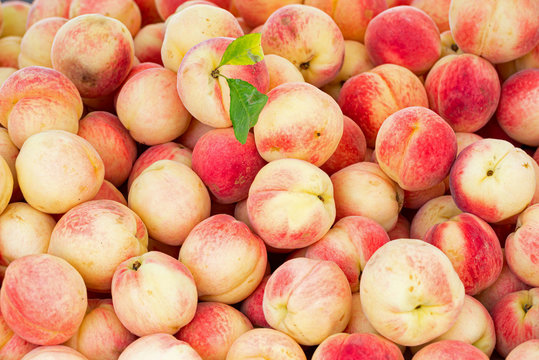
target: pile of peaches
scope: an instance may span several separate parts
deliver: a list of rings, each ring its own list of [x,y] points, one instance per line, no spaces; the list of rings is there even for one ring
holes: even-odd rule
[[[0,360],[255,360],[404,360],[539,359],[539,0],[35,0],[31,5],[21,1],[3,1],[0,8]],[[219,64],[233,40],[249,33],[259,33],[264,59],[251,65]],[[227,78],[244,80],[268,98],[258,117],[248,115],[250,96],[240,92],[247,104],[243,109],[232,102]],[[243,145],[236,137],[238,113],[251,128]]]

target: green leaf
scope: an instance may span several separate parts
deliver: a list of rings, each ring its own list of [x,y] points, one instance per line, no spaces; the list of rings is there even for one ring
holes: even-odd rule
[[[254,86],[247,82],[240,79],[230,79],[226,78],[230,91],[230,118],[233,125],[234,131],[236,138],[240,143],[245,144],[247,139],[248,133],[250,128],[256,125],[260,113],[268,100],[268,96],[259,92]]]
[[[234,40],[226,49],[218,66],[219,67],[223,65],[253,65],[263,60],[264,56],[261,44],[261,34],[259,33],[245,35]]]

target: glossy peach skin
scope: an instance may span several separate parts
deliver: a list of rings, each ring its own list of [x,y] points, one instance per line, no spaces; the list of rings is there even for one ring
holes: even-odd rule
[[[411,223],[410,232],[410,237],[414,239],[424,239],[425,235],[430,228],[435,225],[448,220],[458,215],[462,212],[456,205],[453,199],[450,195],[444,195],[430,200],[421,207],[414,216]]]
[[[506,357],[515,347],[524,342],[529,340],[538,338],[539,329],[537,325],[539,314],[539,288],[534,288],[529,290],[522,290],[508,294],[499,300],[491,311],[496,331],[496,339],[497,337],[496,350],[501,356]]]
[[[53,43],[51,55],[53,68],[65,74],[76,86],[82,97],[91,98],[106,96],[112,93],[125,79],[133,65],[134,59],[134,47],[133,40],[127,28],[118,20],[97,14],[82,15],[70,20],[58,31]]]
[[[281,249],[293,249],[307,246],[317,241],[325,235],[335,220],[335,204],[333,196],[333,186],[328,175],[315,166],[305,161],[294,159],[281,159],[270,162],[261,169],[256,176],[250,188],[247,203],[247,208],[249,220],[254,230],[264,241],[269,246]]]
[[[451,360],[455,359],[455,354],[458,354],[458,360],[488,360],[489,357],[475,347],[464,342],[452,340],[445,340],[433,343],[427,346],[413,356],[412,360]]]
[[[292,62],[300,71],[307,82],[317,87],[321,87],[332,81],[338,73],[343,63],[345,47],[343,35],[337,25],[331,17],[319,9],[305,5],[287,5],[274,12],[267,20],[262,30],[262,46],[265,54],[274,54],[282,56]]]
[[[65,24],[68,20],[60,17],[50,17],[42,20],[35,24],[27,30],[21,40],[21,50],[18,59],[18,67],[21,68],[31,66],[42,66],[52,68],[51,54],[52,44],[55,36],[60,27]]]
[[[398,6],[386,10],[376,16],[367,27],[365,35],[365,45],[370,58],[375,66],[387,63],[397,64],[407,68],[416,74],[420,75],[428,71],[441,55],[441,46],[440,33],[434,21],[423,11],[411,6]]]
[[[41,346],[33,350],[29,353],[24,356],[21,360],[88,360],[85,356],[73,349],[66,346],[60,345],[54,346]]]
[[[134,38],[134,43],[135,55],[142,63],[147,62],[151,62],[163,65],[163,62],[161,56],[161,49],[165,34],[165,23],[160,22],[153,24],[148,24],[141,29]]]
[[[111,200],[97,200],[85,202],[73,208],[64,215],[57,224],[52,233],[47,253],[63,258],[75,267],[82,276],[88,289],[99,292],[108,292],[111,288],[112,279],[117,266],[124,261],[132,257],[142,255],[147,251],[148,233],[141,219],[131,210],[126,206]]]
[[[0,67],[7,67],[18,68],[18,57],[20,53],[20,45],[22,38],[17,36],[8,36],[0,38]]]
[[[375,142],[379,129],[386,118],[401,109],[412,106],[419,106],[428,107],[428,98],[424,87],[419,78],[410,71],[402,66],[391,64],[385,64],[363,73],[356,75],[345,82],[339,94],[338,102],[344,114],[348,116],[358,124],[365,135],[368,147],[374,148]]]
[[[268,93],[268,100],[260,114],[254,129],[254,137],[258,151],[264,160],[269,161],[286,158],[293,158],[307,161],[317,166],[321,165],[328,160],[335,151],[341,139],[343,131],[343,114],[336,101],[327,94],[310,84],[301,82],[302,83],[285,83],[275,88]]]
[[[455,133],[443,119],[431,110],[421,107],[411,107],[399,111],[388,117],[381,126],[376,139],[375,151],[377,160],[382,170],[405,190],[414,191],[427,189],[439,183],[448,175],[457,153],[457,145]]]
[[[69,18],[69,7],[72,0],[34,0],[30,8],[27,19],[26,29],[29,29],[32,25],[41,20],[46,18],[53,17],[59,17],[67,19]]]
[[[316,349],[311,360],[331,360],[345,357],[346,358],[362,360],[362,359],[381,360],[404,360],[402,353],[396,345],[378,335],[372,334],[349,334],[340,333],[331,336],[325,339]]]
[[[466,0],[453,0],[450,6],[449,17],[451,31],[457,44],[465,52],[481,56],[494,64],[506,62],[519,58],[533,49],[539,41],[539,2],[532,0],[518,0],[509,2],[505,1],[501,2],[488,0],[470,2]]]
[[[520,344],[511,351],[506,358],[506,360],[533,360],[539,356],[539,339],[533,339]]]
[[[137,34],[141,26],[141,13],[135,1],[133,0],[117,0],[113,2],[94,0],[71,0],[69,12],[69,18],[74,18],[81,15],[88,14],[99,14],[119,20],[126,26],[133,37]]]
[[[227,355],[226,360],[245,360],[262,358],[276,360],[307,360],[305,353],[295,340],[282,332],[272,329],[254,329],[245,333],[236,340],[232,345]]]
[[[175,360],[179,359],[186,360],[203,360],[192,347],[185,342],[178,340],[171,335],[160,333],[144,336],[136,340],[125,349],[119,357],[118,360],[144,360],[150,358],[156,357],[162,360]]]
[[[195,226],[181,247],[179,259],[191,272],[195,280],[200,300],[205,301],[217,301],[229,304],[234,304],[244,299],[254,291],[263,278],[267,263],[266,249],[262,240],[250,231],[246,225],[236,220],[231,215],[219,214],[206,219]]]
[[[496,70],[487,60],[472,54],[464,54],[460,55],[448,55],[436,62],[426,77],[425,86],[429,100],[430,108],[447,121],[456,132],[473,132],[484,126],[492,116],[496,110],[500,96],[501,86]]]
[[[513,75],[503,83],[502,91],[499,106],[496,115],[499,124],[506,133],[512,138],[523,144],[531,146],[539,146],[539,99],[539,69],[527,69]]]
[[[268,70],[269,76],[269,87],[268,91],[271,90],[280,85],[289,82],[303,82],[305,81],[300,71],[288,60],[278,55],[273,54],[269,54],[264,56],[264,60],[266,64]]]
[[[253,326],[257,327],[261,327],[270,328],[270,326],[267,322],[264,315],[263,308],[263,300],[264,292],[267,282],[269,278],[269,275],[266,275],[254,291],[242,302],[240,310],[250,321]]]
[[[225,360],[229,349],[233,342],[240,336],[253,328],[248,319],[240,312],[231,306],[216,302],[202,302],[198,304],[195,316],[191,322],[185,326],[175,335],[178,339],[187,342],[204,360]]]
[[[141,256],[134,257],[123,262],[116,269],[112,282],[111,293],[115,312],[123,325],[132,333],[138,336],[142,336],[159,333],[175,334],[182,327],[189,323],[194,318],[197,302],[197,291],[194,279],[187,267],[177,260],[168,255],[153,250]]]
[[[111,299],[89,299],[85,317],[76,334],[64,344],[78,351],[90,360],[116,360],[125,348],[138,338],[128,331],[122,324],[115,313]]]
[[[30,8],[30,4],[24,1],[11,0],[13,1],[6,1],[1,4],[3,16],[3,31],[1,35],[4,37],[9,36],[18,36],[22,37],[26,30],[26,24],[28,15]]]
[[[171,15],[175,13],[179,6],[183,5],[188,0],[155,0],[155,4],[158,12],[162,19],[164,20],[168,19]],[[224,9],[229,9],[231,0],[214,0],[210,2]]]
[[[0,304],[3,316],[9,327],[19,336],[25,340],[38,345],[55,345],[60,344],[69,339],[77,330],[83,319],[87,304],[86,288],[83,280],[79,273],[63,259],[47,254],[25,256],[12,262],[6,271],[0,294]]]
[[[9,327],[5,321],[1,313],[0,314],[0,357],[5,360],[19,360],[27,353],[34,349],[37,345],[32,344],[24,340],[14,333]]]

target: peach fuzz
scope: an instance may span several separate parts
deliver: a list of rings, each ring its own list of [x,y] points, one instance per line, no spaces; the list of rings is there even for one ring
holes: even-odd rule
[[[156,7],[159,14],[163,20],[167,19],[176,12],[178,8],[188,1],[184,0],[155,0]],[[210,2],[224,9],[229,9],[233,0],[214,0]]]
[[[5,321],[1,313],[0,314],[0,357],[4,360],[19,360],[26,354],[32,350],[37,346],[24,340],[14,333],[9,327]]]
[[[460,55],[447,55],[436,62],[426,77],[425,86],[429,101],[430,108],[447,121],[456,132],[473,132],[485,126],[496,110],[500,97],[501,86],[497,73],[493,65],[486,60],[473,54],[464,54]]]
[[[536,359],[539,355],[539,339],[532,339],[520,344],[511,351],[506,358],[506,360],[531,360]]]
[[[343,132],[343,114],[336,101],[327,94],[310,84],[306,83],[285,83],[275,88],[268,93],[269,99],[259,115],[259,119],[254,128],[254,135],[258,151],[264,160],[269,161],[286,158],[293,158],[307,161],[317,166],[321,165],[329,159],[339,145]]]
[[[342,358],[359,359],[372,359],[405,360],[400,350],[396,345],[380,336],[373,334],[349,334],[340,333],[331,336],[324,340],[316,349],[311,360],[330,360]]]
[[[321,89],[329,94],[336,100],[338,99],[341,88],[348,79],[356,75],[372,69],[373,67],[372,63],[368,56],[365,46],[360,42],[352,40],[345,40],[345,55],[343,64],[340,70],[334,79],[329,83],[321,88]]]
[[[335,219],[335,202],[333,196],[333,186],[328,175],[315,166],[305,161],[294,159],[283,159],[270,162],[259,171],[249,190],[249,195],[247,199],[247,208],[249,220],[254,230],[264,241],[269,246],[281,249],[293,249],[305,247],[315,242],[323,237],[331,227]]]
[[[197,142],[192,154],[192,168],[200,177],[215,198],[218,203],[231,204],[247,198],[250,187],[257,173],[266,163],[257,150],[253,133],[248,133],[246,144],[241,144],[236,138],[233,128],[211,130],[203,135]]]
[[[185,165],[191,168],[192,162],[192,151],[180,144],[173,142],[168,142],[163,144],[152,146],[145,150],[136,160],[130,172],[127,185],[129,190],[134,180],[148,167],[157,161],[162,160],[171,160],[176,161]]]
[[[31,136],[22,147],[16,161],[16,169],[20,188],[27,202],[38,210],[52,214],[61,214],[73,207],[85,201],[92,199],[97,193],[102,184],[104,177],[104,165],[99,155],[89,142],[78,136],[61,130],[49,130]],[[40,187],[35,187],[36,183],[40,183]]]
[[[134,62],[134,47],[133,40],[127,28],[118,20],[98,14],[88,14],[79,16],[70,20],[58,30],[53,43],[51,54],[53,68],[63,73],[75,84],[82,97],[93,98],[107,96],[120,86],[128,74]]]
[[[47,254],[25,256],[14,261],[7,268],[0,293],[0,303],[2,314],[9,327],[19,336],[25,340],[37,345],[57,345],[69,339],[77,330],[83,319],[87,304],[86,288],[83,279],[77,271],[63,259]]]
[[[221,75],[231,78],[240,79],[248,82],[255,87],[262,93],[266,93],[269,86],[269,75],[264,60],[253,65],[238,66],[232,65],[224,65],[216,69],[228,45],[235,39],[231,38],[217,37],[202,42],[192,47],[182,60],[177,76],[177,89],[181,100],[191,115],[201,122],[212,127],[225,128],[232,125],[229,115],[230,101],[230,90],[226,80]]]
[[[224,9],[215,6],[200,4],[189,6],[189,7],[173,15],[168,19],[161,52],[162,61],[165,67],[173,72],[177,72],[186,53],[194,46],[208,39],[218,37],[226,37],[237,38],[244,35],[242,28],[235,17],[231,13]]]
[[[446,221],[462,213],[462,212],[456,205],[453,199],[450,195],[444,195],[428,201],[417,211],[412,220],[410,230],[410,237],[414,239],[424,239],[425,235],[430,228],[435,225]]]
[[[360,286],[360,296],[363,311],[371,324],[381,335],[398,344],[408,346],[415,346],[429,341],[443,334],[453,326],[464,304],[464,287],[447,256],[437,248],[421,240],[405,239],[398,239],[389,242],[377,250],[367,263],[363,271]]]
[[[41,20],[28,29],[22,38],[20,46],[21,48],[18,59],[18,67],[22,69],[22,68],[30,66],[42,66],[52,68],[51,51],[54,38],[60,27],[65,24],[68,20],[60,17],[52,17]]]
[[[216,302],[202,302],[198,304],[195,316],[191,322],[185,326],[175,335],[178,339],[187,342],[204,360],[225,360],[230,347],[235,340],[240,336],[253,328],[248,319],[240,312],[234,308],[228,305]]]
[[[231,346],[227,355],[226,360],[245,360],[261,358],[276,360],[307,360],[305,353],[295,340],[282,332],[272,329],[253,329],[240,336]]]
[[[424,87],[419,78],[407,69],[401,66],[390,64],[385,64],[363,73],[354,76],[345,82],[339,94],[338,102],[344,114],[356,122],[362,130],[366,138],[368,147],[374,148],[375,142],[379,129],[386,118],[399,110],[412,106],[419,106],[428,107],[428,98]]]
[[[459,155],[451,169],[450,178],[450,187],[453,198],[456,204],[462,211],[471,213],[480,217],[487,222],[494,223],[504,220],[521,212],[526,208],[533,198],[536,187],[535,170],[531,163],[532,159],[522,150],[503,140],[493,139],[484,139],[475,142],[464,149]]]
[[[393,228],[396,224],[399,212],[402,208],[404,195],[403,190],[386,175],[377,164],[366,162],[361,162],[349,166],[335,173],[330,177],[334,188],[334,194],[336,210],[336,218],[340,219],[347,216],[364,216],[373,220],[379,224],[387,231]]]
[[[288,60],[278,55],[272,54],[268,54],[270,55],[265,55],[264,60],[266,64],[268,70],[269,76],[269,91],[280,85],[285,83],[292,82],[303,82],[305,81],[300,71]]]
[[[1,4],[3,16],[3,31],[1,35],[4,37],[9,36],[18,36],[22,37],[26,30],[26,25],[28,14],[30,9],[30,5],[26,2],[22,1],[15,1],[6,1]]]
[[[133,182],[129,190],[128,199],[128,206],[139,215],[147,227],[150,237],[169,245],[181,245],[191,230],[199,223],[210,215],[211,202],[209,194],[204,184],[195,172],[184,164],[171,160],[160,160],[147,167]]]
[[[539,288],[535,288],[528,290],[522,290],[508,294],[499,300],[491,311],[496,331],[496,350],[501,356],[505,357],[518,345],[526,341],[539,338],[539,329],[537,326],[539,319]]]
[[[192,118],[192,119],[187,130],[177,139],[175,141],[180,143],[184,145],[189,149],[193,150],[199,138],[207,132],[215,128],[198,121],[196,118]]]
[[[455,354],[458,354],[458,360],[488,360],[489,357],[472,345],[456,340],[443,340],[429,345],[424,348],[413,356],[412,360],[451,360],[455,359]]]
[[[263,298],[266,285],[269,279],[270,275],[266,275],[254,291],[242,302],[240,310],[250,321],[253,326],[257,327],[261,327],[270,328],[270,326],[267,322],[264,315],[263,308]]]
[[[127,206],[127,201],[124,196],[113,184],[106,180],[104,180],[102,185],[97,193],[92,200],[110,200],[118,202],[123,205]]]
[[[451,0],[439,0],[435,1],[423,0],[412,0],[409,5],[417,8],[422,10],[433,19],[439,29],[440,33],[450,30],[449,23],[449,12],[450,4]]]
[[[168,334],[158,333],[139,338],[128,346],[119,357],[118,360],[144,360],[155,357],[161,360],[176,360],[180,359],[185,360],[203,360],[192,347],[185,342],[179,340]]]
[[[151,62],[163,65],[163,62],[161,56],[161,50],[165,34],[165,24],[162,22],[152,24],[148,24],[141,29],[134,38],[134,43],[135,55],[142,63],[147,62]]]
[[[500,103],[496,115],[498,122],[501,127],[510,137],[523,144],[535,147],[539,145],[539,99],[539,69],[527,69],[513,75],[503,83],[501,94]]]
[[[54,346],[41,346],[33,350],[20,359],[22,360],[88,360],[85,356],[73,349],[66,346],[60,345]]]
[[[400,65],[419,75],[423,74],[428,71],[441,55],[441,44],[440,33],[434,21],[423,11],[417,8],[409,6],[399,6],[385,10],[369,22],[366,30],[364,42],[368,53],[374,65],[389,63]]]
[[[137,34],[141,27],[141,13],[135,1],[133,0],[117,0],[113,2],[94,0],[71,0],[69,12],[69,18],[74,18],[81,15],[88,14],[99,14],[119,20],[125,25],[133,37]]]
[[[340,219],[324,237],[315,243],[305,248],[304,257],[317,260],[326,260],[335,262],[345,274],[350,284],[352,292],[359,292],[359,281],[361,273],[372,254],[380,247],[389,241],[389,237],[383,227],[374,221],[368,218],[360,216],[351,216]]]
[[[396,225],[390,230],[387,232],[390,239],[391,240],[399,239],[400,238],[411,238],[410,235],[410,221],[405,217],[401,214],[399,214]]]
[[[20,53],[20,46],[22,38],[18,36],[7,36],[0,38],[0,67],[7,67],[18,68],[18,57]]]
[[[9,166],[2,156],[0,156],[0,214],[5,210],[9,203],[13,193],[14,184],[14,180]]]
[[[413,191],[404,190],[404,207],[410,209],[418,209],[430,200],[444,195],[446,190],[446,186],[443,181],[429,188],[423,190]]]
[[[83,278],[88,289],[99,292],[109,292],[114,271],[119,264],[132,257],[144,254],[147,250],[148,234],[144,224],[138,216],[126,206],[111,200],[97,200],[85,202],[71,209],[58,221],[52,233],[47,253],[63,258],[77,269]]]
[[[26,29],[29,29],[32,25],[41,20],[46,18],[53,17],[69,18],[69,7],[72,0],[34,0],[30,8],[27,18]]]
[[[505,81],[507,79],[512,75],[522,70],[533,68],[539,68],[539,44],[530,51],[530,52],[523,56],[515,60],[505,63],[497,64],[496,67],[499,74],[500,74],[501,80]]]
[[[90,360],[116,360],[125,348],[138,338],[129,332],[122,324],[116,315],[113,307],[112,300],[108,299],[89,299],[86,314],[81,325],[73,337],[64,344],[78,351]]]
[[[195,280],[200,300],[205,301],[216,301],[228,304],[234,304],[245,299],[254,291],[263,278],[267,263],[266,249],[262,240],[250,231],[246,225],[236,220],[231,215],[219,214],[204,220],[194,227],[180,249],[179,260],[190,270]]]
[[[111,291],[114,310],[123,325],[132,333],[138,336],[142,336],[159,333],[175,334],[182,327],[189,323],[194,317],[197,304],[197,288],[192,275],[186,266],[170,256],[157,251],[152,251],[137,257],[134,257],[123,262],[117,267],[113,277]]]
[[[262,30],[262,46],[265,54],[275,54],[286,58],[298,68],[307,82],[317,87],[321,87],[332,81],[337,75],[344,61],[345,43],[341,32],[334,20],[327,14],[321,10],[307,5],[296,4],[282,7],[274,12],[267,20]]]
[[[484,0],[471,2],[464,0],[453,0],[450,6],[449,19],[451,31],[456,42],[464,52],[474,54],[482,57],[494,64],[506,62],[519,58],[533,49],[539,41],[539,4],[536,0],[496,1]]]
[[[28,204],[21,202],[16,202],[8,205],[4,211],[0,214],[0,264],[7,266],[11,262],[23,256],[46,253],[47,251],[52,231],[57,222],[51,216],[33,208]]]
[[[277,330],[281,331],[295,339],[300,345],[317,345],[329,336],[344,330],[351,316],[352,296],[348,280],[340,268],[333,261],[316,260],[304,258],[296,258],[285,262],[273,272],[269,279],[264,292],[263,305],[264,314],[268,324]]]

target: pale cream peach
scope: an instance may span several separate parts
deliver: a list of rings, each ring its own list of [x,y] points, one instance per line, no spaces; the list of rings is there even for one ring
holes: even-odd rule
[[[29,353],[24,356],[21,360],[88,360],[85,356],[73,349],[62,345],[58,345],[54,346],[41,346],[33,350]]]
[[[506,358],[506,360],[533,360],[539,356],[539,339],[532,339],[520,344],[511,351]]]
[[[180,6],[189,1],[183,0],[155,0],[155,4],[158,12],[162,19],[167,20]],[[231,4],[230,4],[232,0],[213,0],[211,2],[220,7],[227,10],[230,9]],[[185,7],[190,7],[190,5],[189,5]]]
[[[68,20],[60,17],[52,17],[41,20],[30,27],[26,32],[22,38],[20,46],[21,48],[18,59],[18,67],[21,69],[30,66],[42,66],[52,68],[51,51],[54,38],[60,27],[65,24]]]
[[[67,19],[69,18],[69,7],[72,0],[33,0],[30,8],[27,19],[26,25],[26,29],[29,29],[32,25],[41,20],[46,18],[53,17],[59,17]]]
[[[273,54],[269,54],[264,57],[265,62],[268,70],[269,76],[269,87],[268,91],[273,89],[278,86],[285,83],[292,82],[303,82],[305,81],[300,71],[288,60],[278,55]]]
[[[452,35],[450,30],[446,30],[448,31],[441,32],[440,36],[442,49],[441,52],[441,56],[439,57],[445,57],[443,56],[452,55],[463,54],[463,52],[455,42]]]
[[[14,179],[9,166],[2,156],[0,156],[0,214],[4,211],[8,205],[12,196],[14,184]]]
[[[134,43],[135,55],[142,63],[147,62],[151,62],[163,65],[161,54],[161,50],[165,34],[165,23],[161,22],[153,24],[148,24],[141,29],[134,38]]]
[[[6,1],[1,4],[3,15],[3,30],[2,35],[3,37],[10,36],[18,36],[22,37],[25,33],[26,29],[26,24],[28,15],[30,8],[30,4],[24,1],[12,0],[14,1]]]
[[[176,360],[180,359],[185,360],[203,360],[192,347],[188,344],[175,338],[172,335],[159,333],[141,337],[128,346],[122,353],[118,359],[119,360],[145,360],[149,358],[157,358],[161,360]]]
[[[428,201],[417,211],[412,220],[410,230],[410,237],[414,239],[424,239],[425,235],[430,228],[435,225],[448,220],[458,215],[462,212],[456,205],[453,199],[450,195],[444,195]]]
[[[246,360],[260,358],[276,360],[307,360],[304,352],[295,340],[282,332],[272,329],[253,329],[240,336],[231,346],[227,355],[226,360]]]
[[[7,164],[12,175],[13,181],[13,189],[10,202],[22,201],[22,194],[19,187],[17,177],[15,166],[16,159],[19,153],[19,149],[15,146],[9,137],[8,131],[4,128],[0,128],[0,156],[4,159]]]
[[[20,46],[22,38],[18,36],[8,36],[0,38],[0,67],[7,67],[18,68],[18,57],[20,53]]]
[[[18,70],[17,68],[9,67],[0,67],[0,88],[2,85],[7,79],[10,76]]]

